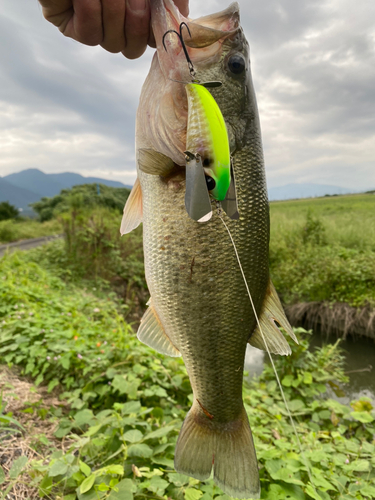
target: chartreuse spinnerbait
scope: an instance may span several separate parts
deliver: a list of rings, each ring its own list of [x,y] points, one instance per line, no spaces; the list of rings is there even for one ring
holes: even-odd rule
[[[228,134],[225,122],[220,109],[214,98],[204,85],[195,83],[189,83],[185,86],[188,99],[188,117],[186,149],[186,191],[185,204],[190,217],[200,222],[208,221],[213,216],[209,194],[217,201],[223,202],[223,207],[230,217],[238,218],[234,181],[233,177],[231,190],[231,160]],[[230,200],[234,206],[230,207]],[[229,201],[228,196],[232,190]]]

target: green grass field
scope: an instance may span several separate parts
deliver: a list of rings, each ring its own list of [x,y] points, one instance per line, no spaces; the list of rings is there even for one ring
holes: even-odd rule
[[[325,227],[325,236],[328,245],[339,245],[346,248],[375,251],[375,194],[361,194],[359,195],[335,196],[320,198],[292,200],[275,202],[270,203],[271,215],[271,244],[277,240],[285,238],[304,227],[309,211],[314,217],[320,218]]]
[[[271,275],[275,285],[285,304],[316,301],[343,302],[355,306],[375,305],[375,196],[371,194],[356,195],[284,201],[271,203],[271,230],[270,261]]]
[[[34,219],[21,219],[19,220],[10,220],[0,221],[0,244],[29,239],[58,234],[61,234],[62,230],[60,222],[56,219],[45,222],[42,223]]]

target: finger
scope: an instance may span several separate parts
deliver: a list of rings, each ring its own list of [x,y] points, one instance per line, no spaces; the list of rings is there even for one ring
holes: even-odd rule
[[[153,31],[152,32],[151,24],[150,26],[149,33],[148,44],[150,47],[155,48],[156,48],[156,43]]]
[[[177,7],[183,16],[186,17],[189,15],[189,4],[188,0],[174,0],[174,2]],[[154,34],[151,28],[150,29],[150,34],[148,42],[148,45],[153,48],[156,48],[156,43],[155,39]]]
[[[176,5],[180,12],[184,17],[188,17],[189,13],[189,1],[187,0],[174,0],[175,5]]]
[[[102,0],[103,35],[103,39],[101,46],[108,51],[114,53],[120,52],[125,49],[126,43],[124,29],[125,22],[126,0]]]
[[[42,7],[44,17],[53,24],[58,27],[63,34],[87,45],[96,45],[100,44],[103,38],[102,21],[102,9],[100,0],[40,0]]]
[[[148,0],[126,0],[125,28],[126,42],[125,48],[122,52],[127,58],[132,59],[140,57],[146,49],[149,36],[150,22],[150,10]]]

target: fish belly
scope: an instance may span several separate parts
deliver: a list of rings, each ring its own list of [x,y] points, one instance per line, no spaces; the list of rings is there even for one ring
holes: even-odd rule
[[[143,197],[144,248],[146,277],[153,303],[167,334],[182,355],[189,375],[195,398],[208,413],[214,416],[214,422],[229,422],[237,418],[242,410],[242,383],[244,359],[248,339],[255,327],[256,322],[231,242],[223,224],[214,208],[213,218],[207,223],[198,223],[190,219],[186,213],[184,201],[185,182],[166,184],[159,176],[140,175]],[[256,308],[259,312],[266,292],[268,281],[268,204],[266,194],[262,168],[252,168],[251,154],[244,150],[234,158],[240,216],[239,221],[231,221],[223,214],[234,239]]]

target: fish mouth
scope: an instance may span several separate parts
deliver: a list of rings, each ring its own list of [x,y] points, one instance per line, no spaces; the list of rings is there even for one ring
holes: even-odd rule
[[[189,69],[182,43],[185,45],[186,51],[192,63],[199,71],[199,65],[209,59],[211,64],[214,57],[220,57],[222,44],[225,39],[236,34],[240,28],[239,21],[239,6],[237,2],[233,3],[226,9],[217,13],[202,17],[194,20],[183,16],[179,11],[172,0],[152,0],[151,5],[151,21],[156,43],[159,62],[163,73],[166,78],[183,82],[190,82],[192,78]]]

